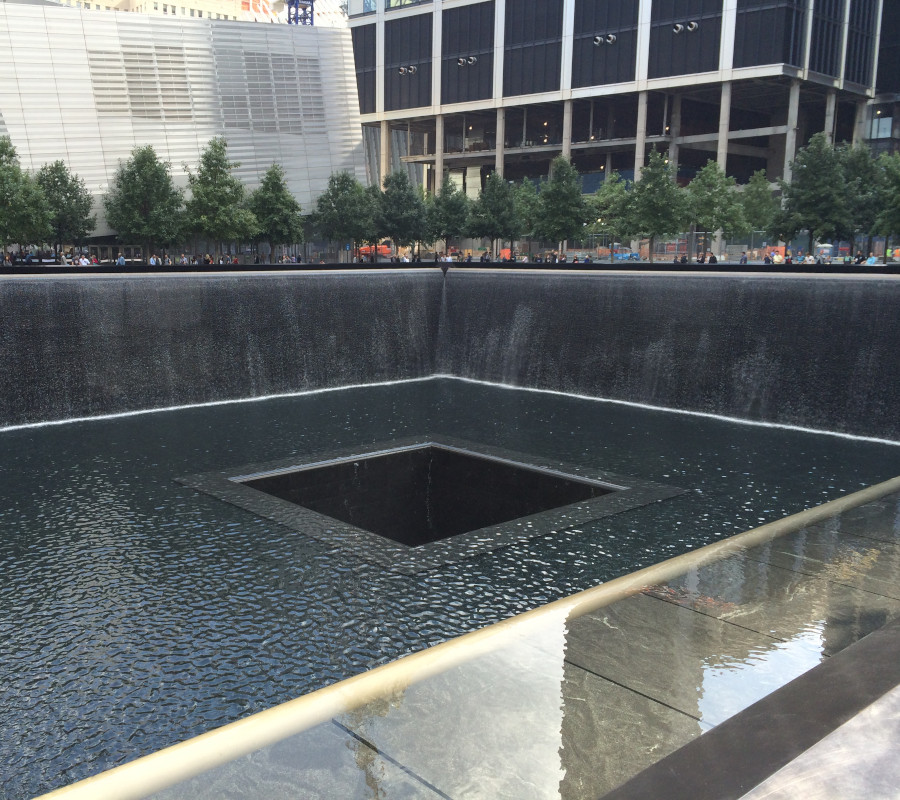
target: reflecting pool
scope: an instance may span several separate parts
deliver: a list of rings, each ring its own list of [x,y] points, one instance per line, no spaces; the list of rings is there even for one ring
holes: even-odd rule
[[[440,641],[719,539],[900,474],[900,447],[789,430],[761,427],[576,398],[439,379],[0,433],[0,763],[4,764],[0,794],[18,800],[55,788]],[[177,483],[176,477],[433,433],[681,487],[685,494],[415,575],[402,575]]]

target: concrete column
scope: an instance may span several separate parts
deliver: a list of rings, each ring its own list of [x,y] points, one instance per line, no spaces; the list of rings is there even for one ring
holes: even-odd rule
[[[675,94],[672,99],[672,107],[668,133],[670,134],[669,155],[668,153],[670,167],[673,171],[673,174],[677,175],[678,165],[680,152],[679,151],[678,137],[680,137],[682,100],[681,94]]]
[[[573,112],[572,99],[563,100],[563,116],[562,139],[562,154],[567,157],[571,157],[572,131],[572,116]]]
[[[796,156],[797,134],[799,115],[800,81],[794,78],[791,83],[789,93],[789,101],[787,123],[787,132],[785,136],[785,148],[783,170],[783,178],[786,182],[790,182],[792,175],[791,163]]]
[[[605,170],[607,176],[610,174],[613,168],[612,163],[613,157],[612,151],[608,151],[606,155],[606,159]]]
[[[730,112],[732,92],[732,81],[723,81],[721,89],[720,112],[717,145],[717,163],[723,171],[727,171],[727,163],[730,126]],[[714,236],[714,240],[711,246],[718,258],[724,254],[725,243],[722,231],[718,229]]]
[[[863,142],[866,137],[866,125],[868,108],[867,101],[863,99],[856,102],[856,110],[854,124],[852,144],[855,146]]]
[[[723,81],[721,88],[720,110],[717,147],[717,162],[720,168],[725,172],[727,165],[730,125],[730,114],[732,91],[732,81]]]
[[[638,95],[638,105],[634,170],[634,179],[636,183],[640,178],[640,173],[645,161],[646,137],[648,91],[641,91]]]
[[[379,188],[383,188],[384,179],[390,174],[390,126],[388,120],[382,120],[380,126],[380,149],[379,178],[380,184]]]
[[[444,180],[444,117],[441,113],[435,116],[435,125],[436,129],[435,138],[435,193],[439,192]]]
[[[836,106],[837,94],[835,90],[831,88],[826,95],[826,104],[824,132],[829,142],[833,143],[835,126]]]
[[[501,178],[504,176],[505,146],[505,108],[499,107],[496,113],[496,141],[495,170]]]

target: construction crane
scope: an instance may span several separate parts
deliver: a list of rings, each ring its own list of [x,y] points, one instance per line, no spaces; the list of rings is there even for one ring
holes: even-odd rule
[[[287,20],[288,24],[308,26],[314,25],[314,0],[286,0],[287,14]]]

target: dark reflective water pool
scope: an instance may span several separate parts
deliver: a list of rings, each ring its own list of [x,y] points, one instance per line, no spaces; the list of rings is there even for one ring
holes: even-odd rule
[[[14,799],[31,797],[439,641],[900,473],[900,447],[758,427],[577,399],[442,380],[436,380],[2,433],[0,444],[0,795]],[[177,476],[406,436],[441,434],[685,487],[685,495],[413,577],[390,572],[174,482]]]

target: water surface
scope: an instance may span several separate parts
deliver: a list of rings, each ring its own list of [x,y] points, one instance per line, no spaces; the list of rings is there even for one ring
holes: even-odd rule
[[[900,447],[446,380],[427,381],[0,433],[0,765],[0,795],[15,800],[50,790],[424,647],[674,555],[900,474]],[[673,499],[412,577],[394,573],[175,483],[177,476],[432,432],[684,487],[690,491]]]

